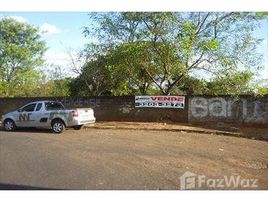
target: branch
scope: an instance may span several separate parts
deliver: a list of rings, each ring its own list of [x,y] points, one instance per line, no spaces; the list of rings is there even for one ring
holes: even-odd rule
[[[198,29],[195,34],[198,35],[201,31],[201,29],[204,24],[211,13],[212,12],[208,12],[204,19],[202,20],[201,24],[200,24]]]
[[[198,65],[202,58],[204,54],[204,51],[203,51],[200,56],[195,62],[190,65],[192,66],[189,66],[187,70],[189,71],[191,69],[197,65]]]
[[[235,14],[235,12],[231,12],[225,15],[220,18],[219,22],[223,21],[224,19],[234,14]]]
[[[233,12],[229,12],[231,13],[228,13],[225,15],[219,18],[220,19],[216,18],[215,20],[211,21],[207,24],[203,30],[199,30],[198,34],[199,33],[203,32],[206,28],[207,28],[212,25],[214,28],[214,32],[215,30],[216,32],[216,27],[218,24],[218,23],[222,22],[225,18],[229,17],[234,14],[236,13]],[[214,37],[216,38],[215,36],[215,31],[214,33]]]
[[[188,67],[187,70],[188,71],[195,67],[202,62],[204,61],[201,60],[204,54],[204,52],[202,52],[199,58],[192,64],[190,64],[192,65]],[[183,73],[179,76],[178,76],[172,84],[169,84],[168,91],[169,91],[182,79],[185,75],[185,73]]]
[[[72,70],[73,72],[79,75],[81,75],[81,67],[78,67],[72,53],[70,51],[66,52],[68,53],[71,60]]]
[[[162,52],[160,52],[156,45],[157,43],[158,36],[157,35],[155,35],[152,42],[153,43],[153,47],[154,51],[158,54],[159,58],[162,58]],[[168,73],[168,71],[166,65],[165,59],[160,59],[161,63],[162,62],[164,70],[164,74],[163,78],[161,78],[160,85],[162,88],[162,83],[165,81],[166,77],[166,76]],[[146,25],[148,29],[150,29],[149,24],[148,26],[147,22],[144,22]],[[158,37],[161,37],[163,43],[165,43],[164,39],[161,36],[161,35]]]
[[[209,72],[213,74],[216,74],[216,72],[204,67],[199,67],[197,68],[208,72]]]
[[[143,66],[143,68],[148,75],[157,86],[162,92],[163,90],[162,86],[158,84],[157,80],[155,80],[155,79],[149,72],[146,68],[146,67]]]
[[[169,84],[168,88],[166,93],[169,94],[169,91],[182,79],[185,75],[186,74],[182,74],[171,84]]]

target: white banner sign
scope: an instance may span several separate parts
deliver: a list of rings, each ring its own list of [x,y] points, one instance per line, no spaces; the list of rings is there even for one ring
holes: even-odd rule
[[[165,108],[184,108],[185,101],[185,97],[183,96],[135,96],[135,107],[146,107]]]

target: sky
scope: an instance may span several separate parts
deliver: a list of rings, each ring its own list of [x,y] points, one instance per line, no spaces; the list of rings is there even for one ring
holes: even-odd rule
[[[87,12],[0,12],[0,18],[7,17],[11,17],[19,21],[28,23],[37,26],[43,31],[42,38],[46,41],[47,51],[45,55],[46,62],[50,64],[60,65],[64,68],[67,75],[75,75],[71,72],[70,59],[69,52],[71,52],[74,54],[80,50],[83,49],[84,45],[90,41],[90,39],[85,37],[82,33],[83,27],[88,25],[90,23],[89,18]],[[259,77],[262,79],[268,79],[268,19],[261,22],[261,27],[255,31],[254,35],[258,38],[262,38],[263,40],[258,49],[258,52],[262,54],[264,58],[263,63],[264,68],[259,73]]]
[[[67,75],[71,73],[70,59],[69,52],[74,54],[84,47],[84,45],[90,40],[84,37],[82,33],[84,25],[85,27],[89,22],[88,14],[83,12],[25,12],[0,12],[0,18],[7,17],[11,17],[17,20],[22,22],[26,22],[32,25],[39,26],[44,33],[42,35],[42,39],[45,40],[47,48],[48,48],[45,54],[46,63],[51,64],[59,65],[66,69]]]

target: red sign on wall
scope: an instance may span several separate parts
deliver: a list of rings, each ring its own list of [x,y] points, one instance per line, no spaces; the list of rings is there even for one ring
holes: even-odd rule
[[[135,107],[146,107],[165,108],[184,108],[185,101],[185,97],[183,96],[135,96]]]

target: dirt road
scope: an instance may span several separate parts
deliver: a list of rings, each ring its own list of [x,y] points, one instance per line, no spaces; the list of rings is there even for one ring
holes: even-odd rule
[[[0,188],[5,189],[11,188],[16,189],[180,189],[181,185],[180,178],[187,171],[210,179],[234,176],[246,179],[258,179],[257,183],[258,187],[249,189],[268,189],[268,143],[264,141],[253,140],[249,139],[215,135],[181,132],[177,132],[130,130],[120,130],[84,129],[79,131],[69,130],[59,135],[53,134],[45,130],[26,130],[15,132],[6,132],[0,131]],[[204,184],[197,189],[222,189]]]

